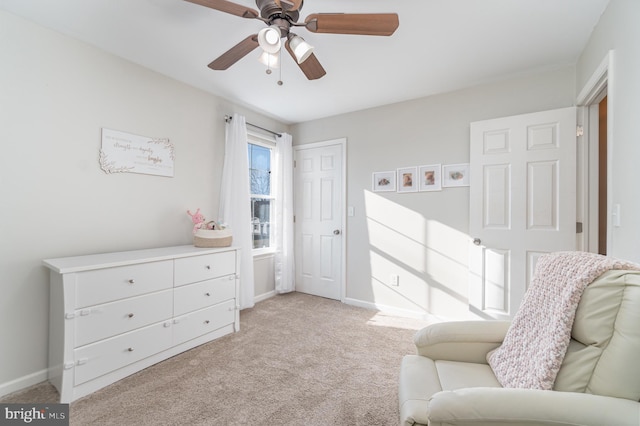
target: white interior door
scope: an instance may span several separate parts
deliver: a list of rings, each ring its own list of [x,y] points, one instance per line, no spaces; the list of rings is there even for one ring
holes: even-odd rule
[[[294,187],[295,191],[295,259],[296,291],[338,300],[342,300],[343,290],[343,246],[344,242],[343,231],[344,215],[343,158],[345,139],[295,147]]]
[[[480,316],[502,319],[511,318],[517,310],[532,276],[537,259],[542,254],[555,251],[574,250],[576,245],[576,110],[574,107],[471,123],[470,158],[470,235],[472,240],[469,265],[469,308]]]

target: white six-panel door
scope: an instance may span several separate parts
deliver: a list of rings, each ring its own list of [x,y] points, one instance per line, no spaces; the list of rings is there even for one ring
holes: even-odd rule
[[[537,259],[543,253],[575,249],[576,215],[576,109],[574,107],[471,123],[470,158],[470,217],[469,302],[471,311],[481,316],[507,320],[516,313],[533,273]]]
[[[295,195],[295,261],[296,291],[302,292],[338,300],[342,300],[343,222],[343,160],[344,140],[295,147],[294,191]]]

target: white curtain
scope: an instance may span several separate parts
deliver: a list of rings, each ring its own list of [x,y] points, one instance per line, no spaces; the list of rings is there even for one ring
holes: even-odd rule
[[[273,238],[276,250],[274,267],[275,271],[275,288],[277,293],[286,293],[295,290],[294,275],[294,254],[293,246],[294,242],[293,229],[293,163],[292,140],[291,135],[285,133],[277,138],[275,153],[273,188],[272,193],[275,199],[274,218],[272,225]]]
[[[248,160],[248,148],[246,124],[245,116],[234,114],[231,121],[226,123],[225,140],[225,153],[220,196],[219,221],[226,224],[233,232],[233,245],[240,248],[240,309],[254,307],[254,292],[253,250],[250,204],[250,190]]]

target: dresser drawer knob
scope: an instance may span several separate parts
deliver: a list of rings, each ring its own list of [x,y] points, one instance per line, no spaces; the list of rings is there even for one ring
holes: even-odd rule
[[[210,320],[206,320],[205,319],[204,324],[209,324],[210,322]]]
[[[130,347],[126,350],[129,352],[133,352],[135,350],[131,347]]]
[[[208,292],[204,294],[206,295],[204,296],[210,296],[210,293]]]
[[[135,280],[133,279],[129,279],[128,282],[130,284],[135,284]]]
[[[126,316],[128,316],[128,318],[130,318],[134,317],[134,313],[130,313]]]
[[[208,271],[209,269],[210,271],[211,267],[210,265],[206,265],[205,267]]]

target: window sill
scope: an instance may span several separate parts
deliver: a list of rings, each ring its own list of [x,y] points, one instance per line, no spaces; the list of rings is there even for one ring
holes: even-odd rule
[[[273,248],[263,248],[261,249],[252,249],[252,254],[254,259],[259,258],[273,257],[277,251]]]

